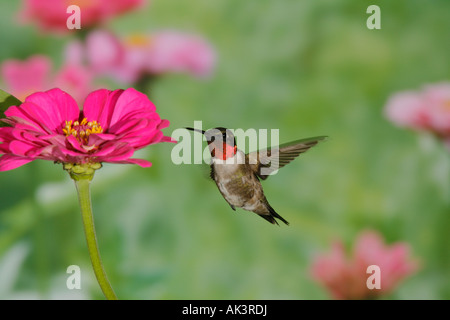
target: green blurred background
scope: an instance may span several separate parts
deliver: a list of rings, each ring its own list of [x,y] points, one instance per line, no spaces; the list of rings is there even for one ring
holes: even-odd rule
[[[120,299],[329,299],[328,292],[311,280],[310,267],[315,254],[328,250],[331,242],[340,237],[348,247],[362,229],[374,229],[383,234],[387,242],[405,241],[410,244],[413,256],[422,262],[422,270],[402,283],[389,299],[450,299],[450,153],[431,137],[394,127],[382,114],[388,96],[399,90],[418,89],[424,84],[448,81],[450,73],[449,53],[450,2],[445,0],[422,1],[264,0],[155,0],[144,9],[115,19],[108,26],[117,33],[124,35],[168,28],[199,33],[211,42],[218,54],[216,70],[210,79],[198,80],[186,75],[167,75],[155,82],[149,93],[162,118],[170,119],[171,126],[163,131],[168,135],[176,128],[193,125],[193,120],[202,120],[205,129],[212,127],[280,129],[280,143],[310,136],[329,135],[330,139],[311,150],[262,184],[272,206],[292,225],[273,226],[254,214],[242,210],[232,211],[213,183],[205,178],[204,165],[174,165],[171,161],[172,144],[157,144],[136,155],[151,160],[154,165],[146,170],[137,166],[107,164],[97,173],[92,185],[92,199],[100,251],[111,282]],[[16,170],[0,173],[0,299],[103,299],[102,294],[95,280],[87,251],[74,185],[60,166],[47,161],[36,161]],[[20,2],[0,0],[0,61],[13,58],[24,59],[38,52],[52,57],[56,66],[60,65],[67,38],[39,33],[34,26],[16,24]],[[82,290],[68,290],[66,268],[73,264],[81,266]],[[375,3],[381,7],[381,30],[368,30],[366,7]]]

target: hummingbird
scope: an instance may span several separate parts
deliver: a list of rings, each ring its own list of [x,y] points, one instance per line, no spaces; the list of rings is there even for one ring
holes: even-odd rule
[[[313,137],[294,141],[275,147],[249,153],[245,154],[244,152],[237,148],[236,140],[231,130],[223,127],[217,127],[206,131],[187,127],[186,129],[201,133],[206,137],[209,149],[211,155],[210,174],[211,179],[215,182],[221,194],[233,210],[236,211],[236,207],[253,212],[273,224],[278,224],[277,218],[287,225],[290,224],[272,208],[265,196],[260,180],[266,180],[271,174],[289,163],[302,153],[308,150],[319,142],[327,138],[326,136]]]

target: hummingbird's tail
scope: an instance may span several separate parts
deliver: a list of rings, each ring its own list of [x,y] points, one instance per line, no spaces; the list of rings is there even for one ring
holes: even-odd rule
[[[269,214],[257,214],[266,220],[273,224],[277,224],[278,226],[278,222],[274,219],[276,218],[280,220],[287,225],[289,225],[289,222],[287,221],[282,217],[269,205],[267,205],[267,209],[269,210]]]

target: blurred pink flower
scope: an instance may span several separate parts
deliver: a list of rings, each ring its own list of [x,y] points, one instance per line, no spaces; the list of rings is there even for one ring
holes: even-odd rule
[[[396,93],[389,98],[385,108],[385,113],[388,119],[400,126],[416,130],[420,130],[429,131],[441,138],[448,143],[450,139],[450,83],[440,83],[426,86],[420,91],[409,91]]]
[[[409,246],[404,243],[397,243],[391,246],[385,246],[382,238],[379,234],[372,231],[365,231],[357,238],[351,258],[347,256],[343,246],[341,242],[335,242],[330,253],[326,255],[323,254],[316,257],[312,266],[312,275],[314,279],[328,289],[335,299],[365,299],[374,298],[392,292],[403,279],[415,273],[418,269],[418,262],[410,260],[409,253]],[[369,289],[366,283],[371,274],[367,272],[367,268],[372,265],[377,265],[380,269],[381,289]]]
[[[71,5],[76,5],[80,7],[81,15],[81,27],[85,28],[102,23],[113,17],[141,6],[145,0],[113,0],[115,1],[106,0],[24,0],[22,10],[20,15],[22,20],[35,22],[43,31],[66,32],[70,31],[67,27],[66,23],[68,18],[71,14],[67,12],[67,8]]]
[[[148,51],[148,55],[146,61],[146,69],[151,73],[156,74],[170,72],[188,72],[198,76],[205,76],[209,75],[215,63],[215,55],[213,50],[209,44],[203,39],[196,35],[192,35],[174,31],[164,31],[153,34],[149,42]]]
[[[68,92],[80,103],[92,89],[92,73],[80,64],[68,60],[54,76],[51,72],[52,64],[48,57],[40,55],[35,55],[23,61],[15,60],[7,60],[2,63],[1,68],[1,75],[7,91],[22,101],[29,95],[34,92],[47,90],[56,87]]]
[[[212,72],[215,62],[215,54],[213,49],[205,40],[198,36],[170,31],[159,32],[147,35],[139,34],[120,39],[112,33],[100,30],[92,31],[87,37],[85,50],[86,60],[93,71],[98,75],[109,76],[124,84],[136,83],[140,78],[146,75],[153,76],[168,73],[188,73],[200,77],[207,76]]]
[[[24,61],[14,60],[13,59],[4,61],[1,66],[1,75],[7,87],[7,91],[8,91],[22,101],[30,94],[33,92],[40,91],[48,89],[50,77],[51,65],[50,59],[45,56],[39,55],[35,55]]]
[[[92,71],[96,74],[103,76],[109,76],[121,83],[130,84],[137,82],[139,78],[143,73],[143,63],[145,56],[144,51],[130,46],[126,46],[111,32],[101,30],[97,30],[90,33],[87,38],[85,52],[87,61]]]
[[[103,162],[137,164],[143,167],[148,167],[152,164],[146,160],[131,158],[135,151],[148,145],[165,141],[171,141],[170,137],[165,137],[161,130],[169,125],[168,120],[161,120],[152,102],[142,93],[131,88],[126,90],[119,90],[111,91],[104,89],[97,90],[88,95],[81,111],[72,97],[58,88],[43,92],[37,92],[27,97],[24,103],[19,106],[12,106],[5,111],[6,119],[1,120],[11,126],[0,127],[0,151],[3,155],[0,159],[0,171],[11,170],[37,159],[41,159],[73,164],[90,164]]]
[[[54,82],[54,86],[63,90],[71,94],[78,104],[82,104],[83,100],[88,94],[92,88],[92,73],[85,68],[79,65],[71,64],[65,64],[58,72],[55,76]]]

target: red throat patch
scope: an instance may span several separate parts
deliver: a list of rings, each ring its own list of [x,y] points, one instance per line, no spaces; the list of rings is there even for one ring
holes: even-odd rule
[[[227,159],[232,157],[236,154],[237,150],[237,146],[231,146],[225,143],[224,142],[222,148],[217,148],[213,149],[212,154],[212,156],[222,160],[227,160]]]

